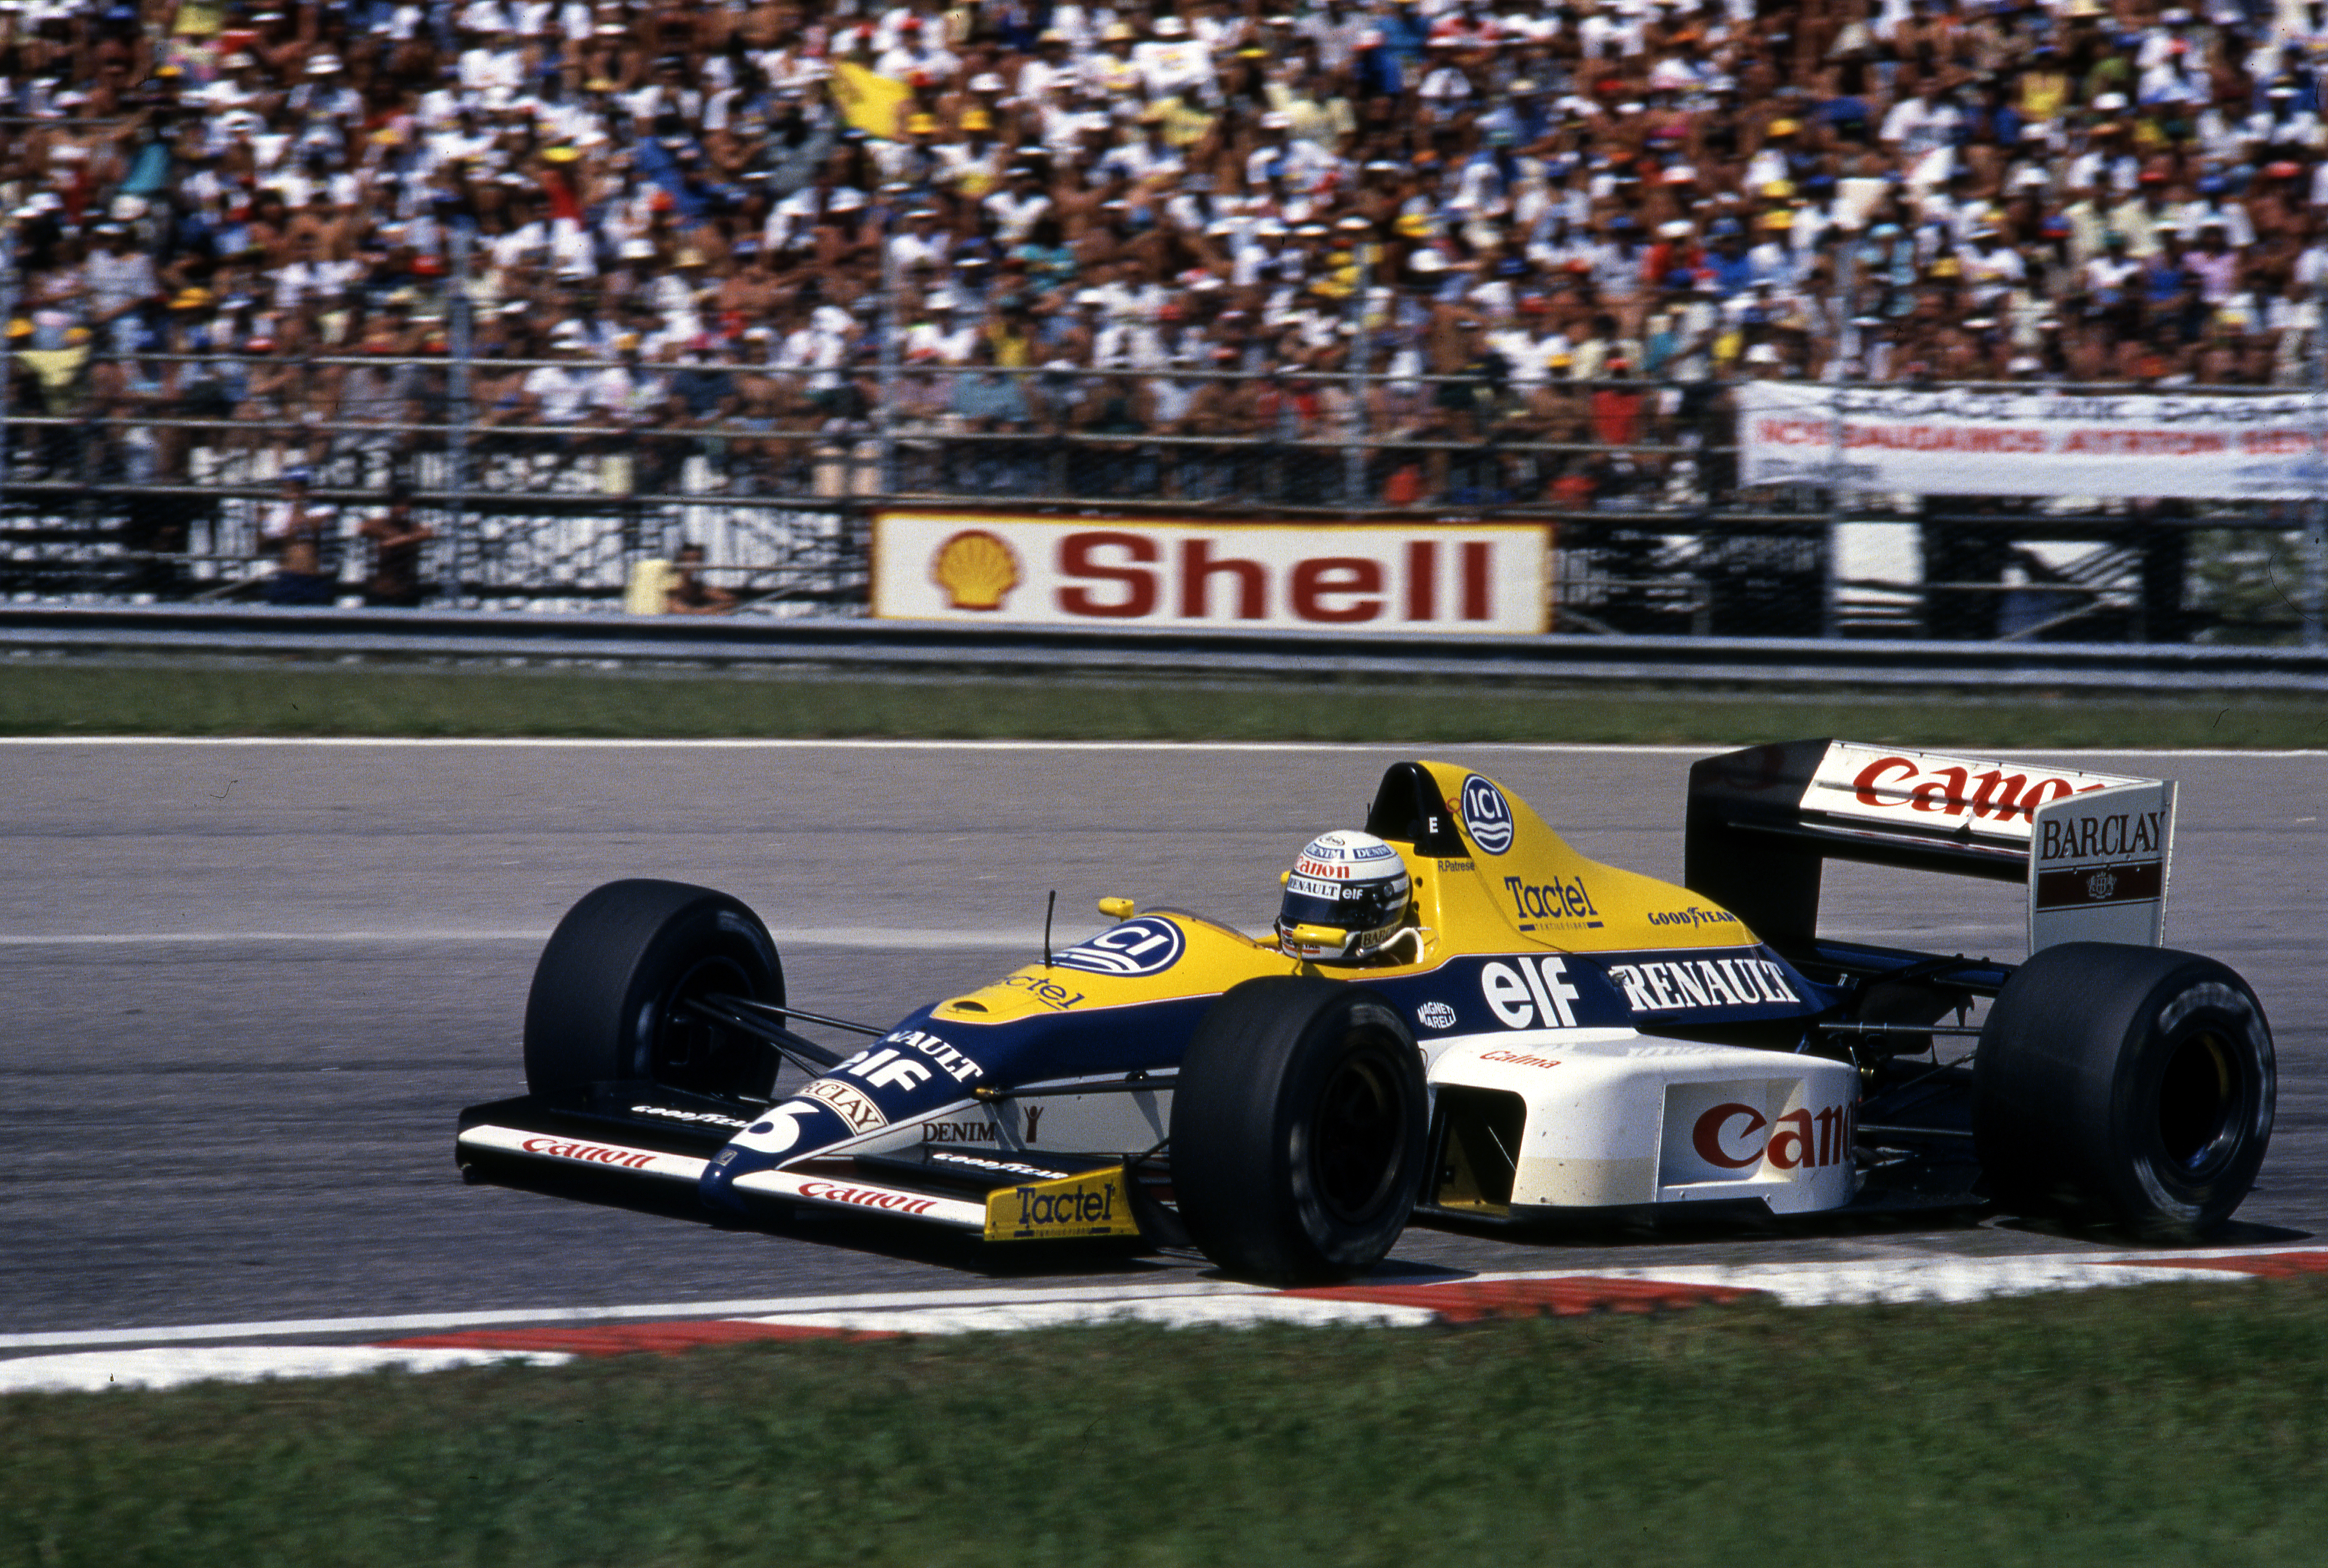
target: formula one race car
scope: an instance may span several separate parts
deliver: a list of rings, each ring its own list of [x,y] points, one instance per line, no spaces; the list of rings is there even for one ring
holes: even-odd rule
[[[1493,779],[1438,762],[1391,765],[1361,831],[1325,834],[1295,861],[1276,931],[1260,940],[1197,915],[1102,899],[1109,927],[979,990],[922,1008],[886,1030],[793,1008],[774,943],[744,904],[706,888],[636,879],[598,887],[565,915],[539,962],[524,1022],[528,1095],[463,1113],[456,1157],[471,1179],[558,1177],[687,1193],[739,1216],[852,1209],[958,1229],[996,1243],[1117,1236],[1196,1246],[1230,1274],[1275,1283],[1345,1278],[1381,1261],[1413,1215],[1487,1224],[1714,1204],[1790,1216],[1871,1204],[1980,1203],[2167,1235],[2201,1235],[2228,1218],[2255,1179],[2272,1127],[2276,1064],[2264,1011],[2242,979],[2217,961],[2159,947],[2174,812],[2172,784],[1810,740],[1707,758],[1690,773],[1684,887],[1587,860]],[[2018,964],[1847,943],[1818,933],[1821,865],[1834,858],[2025,883],[2031,956]],[[857,1031],[872,1043],[847,1056],[796,1032],[795,1024]]]

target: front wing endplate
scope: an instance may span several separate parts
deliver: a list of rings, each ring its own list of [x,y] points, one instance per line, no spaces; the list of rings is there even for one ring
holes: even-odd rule
[[[1120,1165],[1102,1170],[1051,1179],[1037,1179],[995,1188],[985,1198],[984,1240],[995,1242],[1139,1236],[1141,1233],[1126,1194],[1123,1169]]]

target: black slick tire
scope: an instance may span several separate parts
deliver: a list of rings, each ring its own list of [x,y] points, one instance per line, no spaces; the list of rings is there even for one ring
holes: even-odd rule
[[[709,888],[661,880],[630,879],[603,885],[579,900],[559,922],[538,962],[524,1016],[524,1062],[529,1089],[538,1096],[569,1101],[586,1098],[595,1084],[650,1082],[690,1093],[746,1097],[765,1095],[774,1074],[774,1055],[758,1043],[688,1016],[685,998],[726,992],[779,1006],[786,1000],[780,958],[761,920],[739,900]]]
[[[1204,1254],[1233,1277],[1281,1285],[1327,1282],[1361,1273],[1386,1255],[1410,1217],[1424,1166],[1428,1109],[1422,1062],[1411,1034],[1393,1006],[1364,988],[1315,978],[1270,977],[1245,981],[1227,991],[1201,1020],[1178,1071],[1169,1127],[1173,1188],[1183,1223]]]
[[[2107,944],[2066,944],[2037,952],[2006,983],[1982,1030],[1975,1066],[1975,1135],[1985,1179],[2001,1205],[2011,1211],[2121,1225],[2161,1241],[2196,1237],[2220,1227],[2249,1191],[2268,1145],[2274,1113],[2276,1067],[2269,1026],[2252,991],[2237,973],[2215,960],[2179,951]]]

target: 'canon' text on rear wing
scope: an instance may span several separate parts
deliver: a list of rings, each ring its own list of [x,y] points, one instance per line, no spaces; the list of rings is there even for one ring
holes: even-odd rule
[[[2163,937],[2174,811],[2173,784],[2043,765],[1983,760],[1832,740],[1805,740],[1748,749],[1699,761],[1691,771],[1685,831],[1685,883],[1717,901],[1780,950],[1808,951],[1816,934],[1822,862],[1832,858],[2025,884],[2030,952],[2071,940],[2158,944]]]

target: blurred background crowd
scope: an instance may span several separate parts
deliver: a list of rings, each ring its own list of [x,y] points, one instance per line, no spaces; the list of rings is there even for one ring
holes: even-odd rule
[[[716,456],[726,484],[1136,493],[1199,499],[1240,488],[1220,440],[1369,441],[1363,475],[1324,449],[1278,465],[1279,499],[1328,498],[1356,482],[1375,501],[1587,499],[1619,482],[1610,454],[1660,437],[1715,446],[1724,384],[1740,378],[2305,385],[2328,250],[2319,232],[2328,11],[2318,0],[2237,0],[2201,13],[2136,0],[1252,0],[745,3],[0,0],[0,193],[14,214],[8,333],[16,411],[161,417],[109,460],[164,481],[247,449],[380,485],[465,391],[438,367],[461,349],[479,361],[465,400],[487,465],[497,430],[566,433],[554,447],[502,448],[599,488],[677,489],[690,457]],[[897,471],[868,481],[816,464],[878,425]],[[939,437],[1083,436],[1075,467],[1034,471],[1033,449]],[[1552,444],[1542,460],[1466,467],[1463,448],[1483,440]]]

